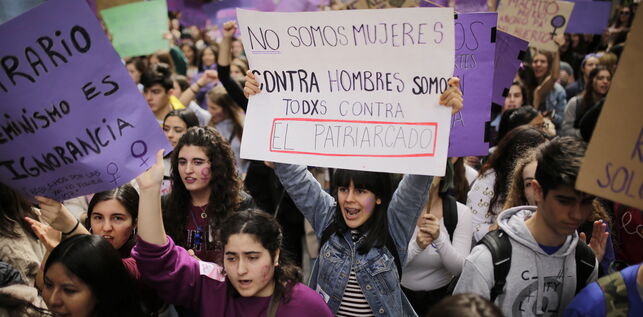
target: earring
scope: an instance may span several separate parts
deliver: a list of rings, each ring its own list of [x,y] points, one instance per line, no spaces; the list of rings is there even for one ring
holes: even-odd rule
[[[135,226],[132,231],[132,235],[135,236],[137,235],[137,231]]]

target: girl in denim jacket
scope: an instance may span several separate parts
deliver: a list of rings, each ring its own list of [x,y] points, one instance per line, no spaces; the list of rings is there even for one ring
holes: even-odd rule
[[[298,208],[312,225],[318,238],[322,240],[320,255],[313,267],[309,286],[318,292],[336,316],[417,316],[400,288],[400,263],[405,263],[408,243],[412,235],[417,218],[424,205],[428,190],[432,181],[432,176],[406,175],[392,194],[390,174],[349,170],[336,170],[333,179],[333,195],[327,194],[304,166],[274,163],[274,169],[282,184]],[[453,79],[448,81],[451,86],[441,97],[441,103],[451,107],[456,112],[462,108],[462,94],[458,88],[459,79]],[[248,71],[244,92],[249,95],[259,93],[259,85],[252,73]]]

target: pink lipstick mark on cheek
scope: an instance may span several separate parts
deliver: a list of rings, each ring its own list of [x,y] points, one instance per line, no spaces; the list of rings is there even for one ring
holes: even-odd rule
[[[211,177],[211,168],[209,167],[204,167],[200,172],[201,176],[201,180],[205,181],[209,181]]]
[[[261,269],[262,280],[265,282],[271,279],[272,277],[270,273],[270,265],[264,265]]]

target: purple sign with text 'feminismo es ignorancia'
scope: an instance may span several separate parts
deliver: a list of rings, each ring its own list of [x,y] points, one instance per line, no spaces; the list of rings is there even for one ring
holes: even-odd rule
[[[62,200],[113,188],[128,182],[153,164],[156,151],[169,145],[153,115],[86,2],[82,0],[48,1],[28,12],[0,26],[0,56],[3,66],[0,75],[0,181],[28,196],[40,195]]]
[[[490,116],[492,92],[492,75],[494,71],[495,37],[497,17],[497,13],[471,13],[469,14],[458,14],[455,23],[455,41],[456,55],[453,75],[460,78],[460,87],[463,93],[464,103],[464,109],[453,116],[450,134],[448,157],[487,155],[489,146],[485,139],[485,123],[490,120]]]

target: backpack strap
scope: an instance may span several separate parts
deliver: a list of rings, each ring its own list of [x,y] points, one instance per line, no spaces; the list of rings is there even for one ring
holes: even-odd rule
[[[489,250],[491,254],[494,271],[494,285],[490,291],[490,301],[494,302],[497,297],[504,292],[504,287],[506,283],[506,279],[511,265],[511,258],[512,248],[507,234],[500,229],[491,231],[482,238],[479,243],[485,245]]]
[[[443,202],[443,214],[444,224],[450,237],[450,241],[453,242],[453,238],[454,232],[458,222],[457,205],[456,199],[452,195],[446,194],[442,196]]]
[[[586,283],[594,269],[596,264],[596,259],[592,249],[585,243],[581,241],[578,241],[575,251],[576,269],[577,280],[576,283],[576,295],[586,286]]]
[[[606,316],[628,316],[629,308],[628,292],[626,284],[621,273],[617,272],[600,278],[597,282],[603,293],[605,302]]]

